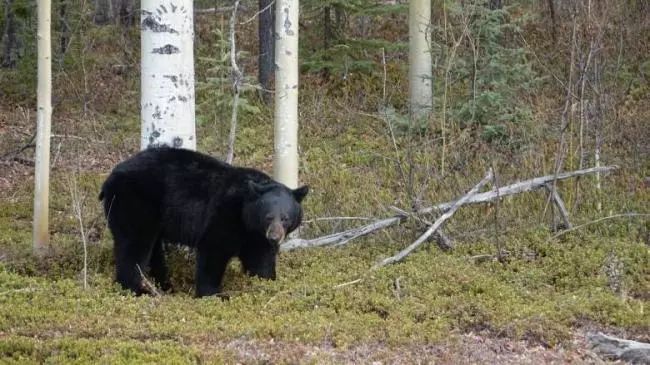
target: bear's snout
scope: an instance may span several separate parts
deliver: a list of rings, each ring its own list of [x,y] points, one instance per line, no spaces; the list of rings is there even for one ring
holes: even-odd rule
[[[266,234],[266,238],[270,241],[277,244],[281,243],[285,237],[285,231],[283,225],[278,221],[273,221],[267,229]]]

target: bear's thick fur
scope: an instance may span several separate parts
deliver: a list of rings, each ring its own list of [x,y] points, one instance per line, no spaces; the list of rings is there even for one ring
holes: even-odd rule
[[[223,274],[230,259],[238,256],[245,271],[252,275],[274,279],[277,253],[281,240],[300,225],[302,218],[301,202],[308,192],[307,186],[293,190],[273,180],[263,172],[249,168],[235,167],[203,154],[187,150],[162,147],[145,150],[117,165],[103,184],[99,197],[103,202],[108,225],[113,235],[117,282],[138,294],[147,293],[140,274],[149,268],[149,273],[165,291],[170,287],[168,268],[165,261],[163,241],[196,248],[196,296],[220,294]]]

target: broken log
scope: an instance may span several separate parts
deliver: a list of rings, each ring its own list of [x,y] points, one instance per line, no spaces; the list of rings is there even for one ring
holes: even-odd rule
[[[518,194],[543,188],[549,183],[574,177],[597,173],[609,172],[618,168],[618,166],[613,165],[573,171],[540,177],[535,178],[515,183],[472,196],[465,204],[474,204],[490,202],[497,199],[501,199],[506,196]],[[399,224],[403,220],[408,218],[408,215],[400,214],[391,217],[380,219],[363,226],[350,229],[345,231],[311,239],[302,239],[300,238],[292,239],[281,245],[281,251],[289,251],[300,248],[318,247],[332,245],[342,245],[348,243],[354,239],[391,226]],[[452,207],[455,201],[451,201],[426,208],[417,211],[418,214],[425,214],[435,212],[439,212],[443,213]]]
[[[491,168],[484,178],[466,194],[458,200],[441,216],[435,221],[433,225],[415,241],[396,255],[386,258],[373,267],[378,268],[401,261],[409,254],[423,243],[447,221],[456,211],[459,208],[467,202],[473,196],[486,184],[493,178],[493,172]]]

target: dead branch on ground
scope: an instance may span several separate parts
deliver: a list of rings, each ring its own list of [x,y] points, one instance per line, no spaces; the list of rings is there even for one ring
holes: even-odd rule
[[[484,178],[466,194],[458,200],[440,217],[435,221],[433,225],[414,242],[394,256],[386,258],[376,265],[373,268],[378,268],[401,261],[409,254],[417,248],[424,242],[446,222],[451,216],[486,184],[493,178],[493,172],[491,168]]]
[[[579,176],[596,173],[603,173],[618,169],[616,165],[606,166],[543,176],[519,182],[508,185],[482,193],[475,194],[466,201],[465,204],[474,204],[490,202],[496,199],[501,199],[507,196],[535,190],[543,188],[548,184],[557,181]],[[311,239],[306,239],[298,238],[287,241],[281,247],[281,251],[289,251],[300,248],[318,247],[330,245],[343,245],[354,239],[391,226],[399,224],[403,220],[408,218],[408,215],[398,214],[394,216],[377,220],[363,226],[350,229],[345,231]],[[455,201],[451,201],[426,208],[417,211],[418,214],[426,214],[434,212],[439,212],[444,213],[454,205]]]

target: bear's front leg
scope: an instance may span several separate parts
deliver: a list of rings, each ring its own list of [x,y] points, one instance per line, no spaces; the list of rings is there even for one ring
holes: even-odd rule
[[[231,257],[215,251],[213,247],[206,247],[206,245],[198,246],[196,261],[196,297],[201,297],[205,296],[218,295],[223,296],[221,290],[221,286],[224,272]]]

